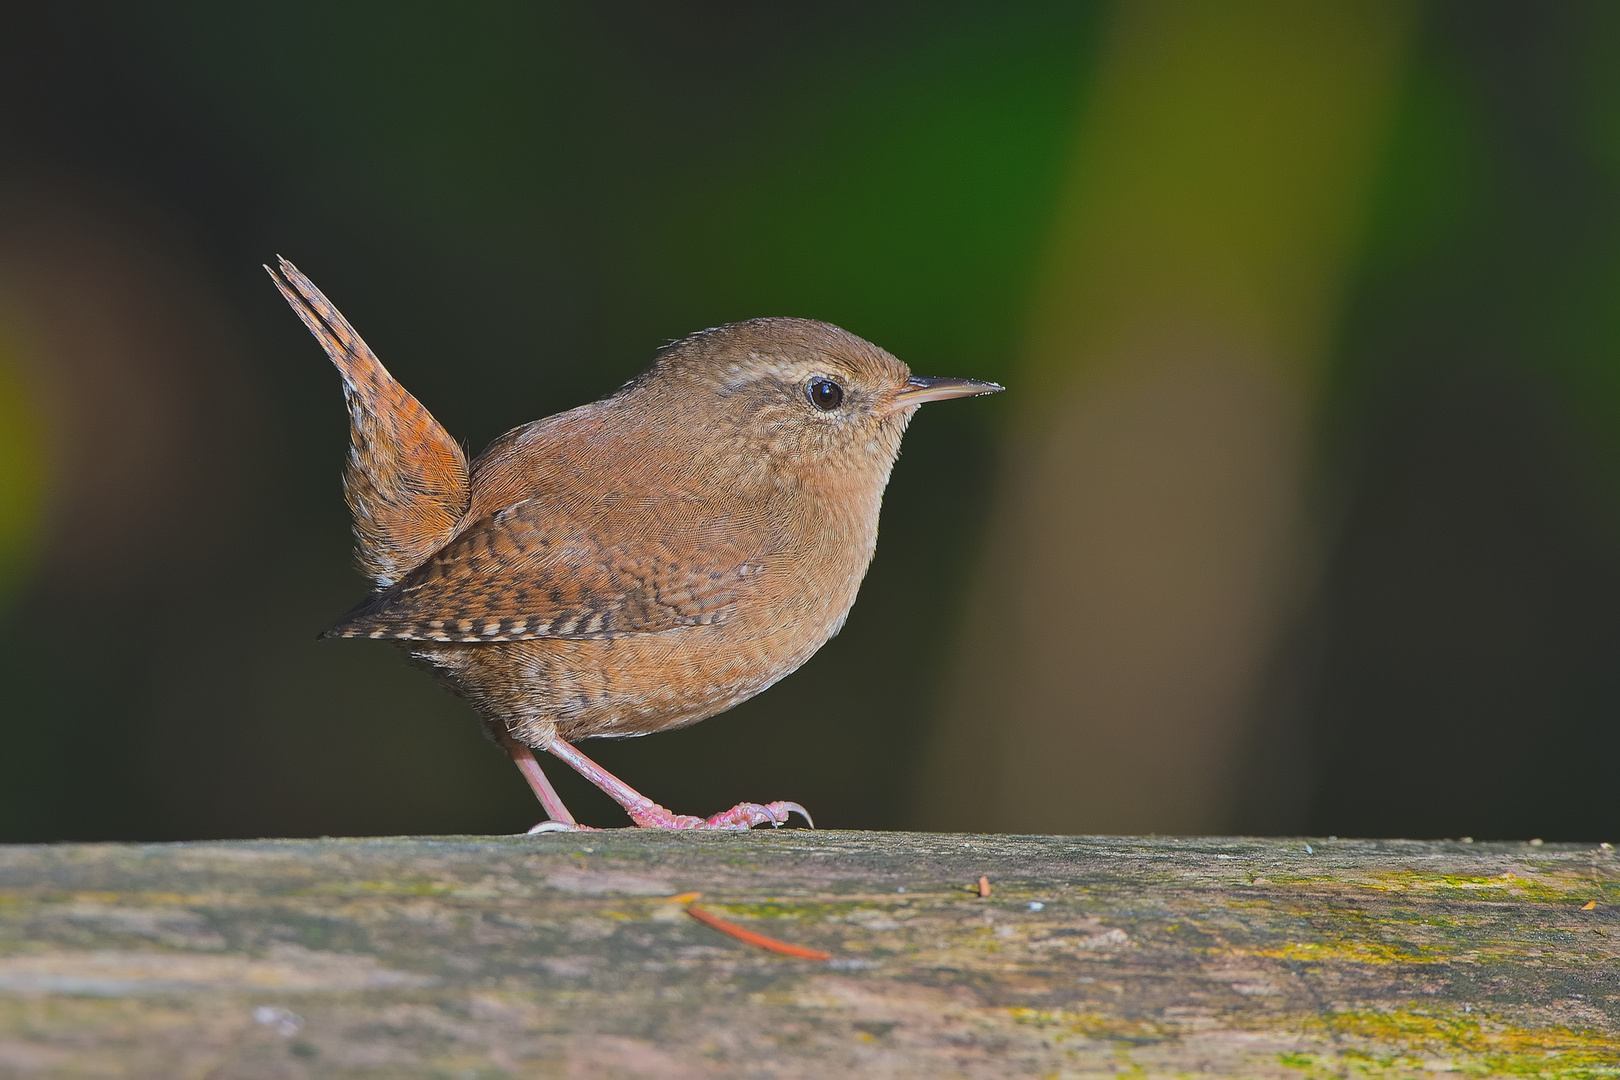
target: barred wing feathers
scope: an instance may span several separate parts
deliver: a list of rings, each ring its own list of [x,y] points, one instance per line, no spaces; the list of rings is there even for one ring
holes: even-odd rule
[[[345,616],[324,636],[455,642],[492,642],[550,638],[599,639],[653,633],[722,622],[734,614],[740,594],[750,589],[761,570],[761,545],[742,541],[749,532],[709,520],[696,536],[654,528],[621,542],[601,535],[601,522],[563,515],[536,499],[508,508],[476,523],[410,575]]]

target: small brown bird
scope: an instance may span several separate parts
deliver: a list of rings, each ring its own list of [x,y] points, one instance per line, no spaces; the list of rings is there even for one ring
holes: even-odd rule
[[[744,803],[708,818],[672,814],[602,769],[572,745],[583,738],[638,736],[696,723],[755,695],[799,667],[842,627],[874,551],[881,500],[907,424],[922,402],[1000,391],[992,382],[918,376],[885,351],[828,323],[788,318],[758,319],[702,331],[665,348],[648,370],[605,399],[513,429],[472,462],[425,408],[394,380],[345,319],[295,266],[283,259],[270,277],[341,373],[352,426],[344,490],[353,517],[359,566],[378,591],[322,636],[393,640],[476,707],[492,738],[510,753],[551,819],[530,831],[582,829],[557,796],[530,748],[551,752],[605,791],[643,828],[746,828],[808,814],[794,802]]]

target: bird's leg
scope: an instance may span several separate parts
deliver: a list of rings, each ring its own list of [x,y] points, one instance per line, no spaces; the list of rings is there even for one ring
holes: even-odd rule
[[[535,826],[528,832],[557,831],[573,831],[585,828],[579,825],[563,803],[541,768],[531,749],[504,732],[497,732],[497,739],[510,756],[541,803],[550,820]]]
[[[553,737],[542,748],[564,761],[620,804],[639,827],[670,829],[731,829],[744,830],[767,823],[777,826],[786,823],[791,813],[797,812],[814,828],[809,813],[797,803],[780,801],[767,804],[743,803],[706,819],[687,815],[677,815],[650,800],[588,758],[575,747],[559,738]]]

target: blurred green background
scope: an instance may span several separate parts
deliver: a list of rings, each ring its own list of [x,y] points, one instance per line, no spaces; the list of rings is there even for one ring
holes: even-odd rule
[[[0,841],[520,831],[540,816],[520,778],[460,705],[382,644],[314,640],[360,596],[338,481],[347,435],[336,375],[258,267],[279,252],[311,274],[406,386],[475,451],[505,429],[612,391],[669,339],[740,317],[796,314],[840,323],[928,373],[1001,379],[1008,394],[925,409],[912,427],[887,497],[877,558],[846,629],[801,671],[746,705],[683,732],[588,747],[606,766],[674,810],[707,814],[743,799],[796,798],[825,826],[1613,839],[1620,830],[1620,33],[1620,8],[1604,3],[973,5],[319,5],[6,4],[0,65]],[[582,821],[621,824],[607,799],[557,765],[548,770]]]

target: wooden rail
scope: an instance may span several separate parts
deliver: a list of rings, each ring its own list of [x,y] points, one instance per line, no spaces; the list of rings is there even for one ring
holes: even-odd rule
[[[792,831],[709,835],[617,832],[566,835],[0,847],[0,1077],[641,1077],[897,1077],[1223,1074],[1262,1077],[1477,1075],[1620,1076],[1620,858],[1602,846],[1293,840],[1022,837]],[[704,912],[832,959],[818,962],[763,950],[687,916],[690,892]]]

